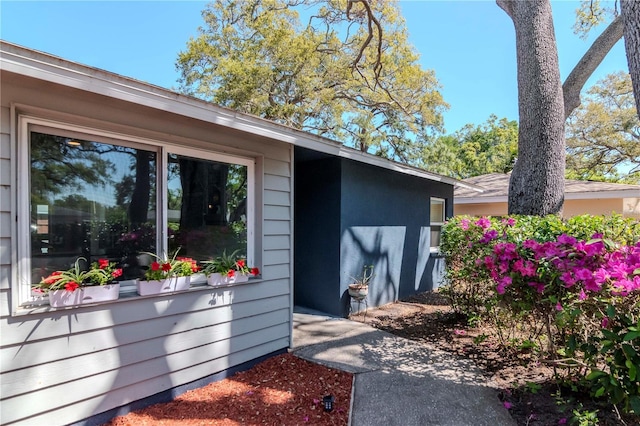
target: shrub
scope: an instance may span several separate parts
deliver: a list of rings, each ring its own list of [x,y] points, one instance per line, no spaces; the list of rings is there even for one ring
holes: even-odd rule
[[[606,396],[615,403],[622,403],[626,411],[640,411],[640,262],[640,223],[616,215],[609,217],[585,215],[563,221],[557,217],[455,218],[445,225],[441,248],[447,259],[447,285],[443,290],[456,310],[473,319],[488,321],[495,327],[497,336],[504,345],[518,337],[524,342],[538,341],[536,346],[557,366],[567,368],[567,374],[574,375],[590,384],[595,396]]]

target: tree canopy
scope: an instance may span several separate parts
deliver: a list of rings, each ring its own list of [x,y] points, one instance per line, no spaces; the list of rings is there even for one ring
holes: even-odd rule
[[[567,121],[566,129],[567,141],[567,177],[579,179],[621,181],[621,182],[640,183],[640,121],[636,112],[631,80],[628,73],[618,72],[605,77],[588,90],[581,106],[574,111]]]
[[[427,140],[442,130],[442,113],[447,106],[438,90],[439,84],[433,71],[422,69],[418,63],[419,56],[409,42],[403,18],[400,16],[396,1],[358,2],[343,0],[262,0],[246,1],[216,0],[203,10],[204,26],[199,29],[199,35],[189,41],[185,50],[179,54],[176,66],[180,72],[183,91],[224,106],[279,122],[283,124],[337,140],[362,151],[416,165],[422,152],[420,141]],[[372,36],[378,36],[378,43],[371,43]]]
[[[516,121],[491,115],[484,124],[478,125],[468,124],[453,134],[439,137],[425,145],[423,159],[425,167],[431,171],[456,178],[463,179],[489,173],[506,173],[512,170],[516,160],[518,137],[518,125]]]

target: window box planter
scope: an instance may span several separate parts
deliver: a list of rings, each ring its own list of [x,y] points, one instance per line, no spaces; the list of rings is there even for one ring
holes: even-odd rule
[[[190,286],[190,276],[176,277],[175,276],[162,280],[145,281],[141,280],[137,282],[137,293],[142,296],[181,291],[187,290]]]
[[[237,273],[232,277],[218,273],[212,273],[207,276],[207,284],[214,287],[217,286],[231,284],[248,282],[249,278],[248,274]]]
[[[49,302],[51,307],[62,307],[75,306],[117,300],[119,296],[120,283],[100,286],[91,286],[81,287],[72,292],[62,289],[49,292]]]

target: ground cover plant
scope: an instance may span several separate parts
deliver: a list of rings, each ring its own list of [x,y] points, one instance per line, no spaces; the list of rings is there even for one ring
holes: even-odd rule
[[[447,258],[447,286],[443,289],[455,312],[467,318],[471,325],[483,323],[490,325],[496,344],[505,349],[529,351],[553,370],[553,376],[558,386],[589,393],[593,398],[610,403],[618,412],[639,415],[640,411],[640,223],[617,216],[606,217],[582,216],[564,221],[555,216],[543,217],[521,217],[487,218],[457,217],[444,227],[441,249]]]

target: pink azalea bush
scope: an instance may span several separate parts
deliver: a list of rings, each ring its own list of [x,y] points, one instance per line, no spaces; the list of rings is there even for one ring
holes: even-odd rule
[[[506,345],[515,341],[515,329],[523,341],[538,339],[537,349],[547,358],[569,368],[570,372],[590,382],[595,396],[607,395],[614,403],[622,402],[625,410],[640,410],[640,223],[619,216],[605,217],[583,216],[564,221],[554,216],[543,218],[514,216],[506,218],[486,218],[456,217],[444,227],[441,249],[446,256],[448,286],[443,290],[457,310],[471,318],[490,322],[494,325],[501,342]]]

